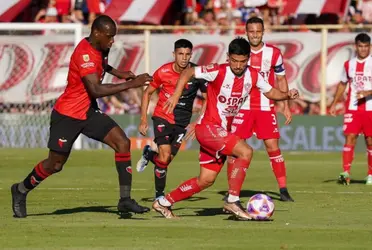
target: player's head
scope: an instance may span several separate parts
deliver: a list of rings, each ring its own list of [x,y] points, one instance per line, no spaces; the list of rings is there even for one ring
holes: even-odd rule
[[[261,44],[263,38],[264,32],[264,23],[262,19],[258,17],[252,17],[248,19],[246,23],[246,33],[249,41],[251,45],[255,47]]]
[[[229,45],[228,52],[228,58],[229,64],[231,69],[234,74],[239,76],[242,75],[247,67],[248,59],[249,61],[250,51],[250,44],[245,38],[239,37],[233,40]]]
[[[179,68],[186,68],[188,65],[192,55],[193,44],[188,40],[184,39],[178,39],[174,44],[174,51],[173,53],[175,62]]]
[[[101,50],[106,50],[110,48],[114,42],[114,37],[117,33],[117,29],[115,21],[108,16],[106,15],[101,15],[94,20],[92,25],[91,28],[91,35],[90,35],[99,46]]]
[[[355,44],[357,56],[359,59],[363,59],[369,56],[370,55],[371,39],[369,35],[365,33],[359,33],[355,38]]]

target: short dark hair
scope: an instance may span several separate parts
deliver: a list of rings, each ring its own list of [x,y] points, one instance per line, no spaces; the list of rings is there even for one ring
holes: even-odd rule
[[[229,45],[228,51],[229,55],[235,54],[236,55],[248,55],[249,57],[251,51],[249,42],[244,38],[242,37],[238,37],[234,39]]]
[[[258,23],[262,25],[262,26],[264,30],[264,23],[262,19],[258,17],[253,17],[249,18],[246,22],[246,29],[248,25],[249,24]]]
[[[174,44],[174,50],[178,49],[179,48],[189,48],[191,50],[193,49],[193,45],[189,40],[185,39],[181,39],[177,40]]]
[[[364,33],[362,33],[358,34],[355,38],[355,43],[356,45],[358,41],[362,43],[371,43],[371,38],[368,34]]]
[[[116,27],[116,24],[114,20],[110,17],[106,15],[100,15],[100,16],[96,18],[93,22],[93,23],[91,27],[91,31],[96,30],[103,31],[106,25]]]

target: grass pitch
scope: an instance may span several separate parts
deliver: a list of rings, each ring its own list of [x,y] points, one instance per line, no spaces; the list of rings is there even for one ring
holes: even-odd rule
[[[22,219],[12,218],[10,189],[12,183],[20,181],[31,171],[32,167],[47,155],[47,150],[18,150],[0,149],[0,249],[174,249],[351,249],[371,249],[372,239],[372,187],[364,184],[367,169],[366,154],[356,154],[352,170],[354,180],[350,186],[337,185],[336,180],[341,170],[341,153],[285,153],[289,190],[296,203],[285,203],[278,201],[277,185],[266,154],[262,152],[256,152],[245,182],[241,196],[244,204],[252,194],[259,192],[265,192],[274,198],[276,209],[272,222],[246,222],[230,220],[228,215],[222,213],[222,199],[227,187],[225,167],[213,186],[190,199],[176,204],[174,210],[181,220],[165,220],[153,211],[143,215],[134,215],[130,218],[120,218],[116,211],[116,206],[118,199],[118,184],[113,152],[107,150],[97,151],[74,151],[63,171],[49,178],[28,196],[28,209],[29,217]],[[184,180],[197,175],[199,171],[197,151],[180,152],[170,167],[168,174],[167,192],[174,188]],[[133,197],[142,204],[150,206],[154,191],[152,166],[140,174],[133,170]],[[141,155],[138,151],[132,154],[133,166]]]

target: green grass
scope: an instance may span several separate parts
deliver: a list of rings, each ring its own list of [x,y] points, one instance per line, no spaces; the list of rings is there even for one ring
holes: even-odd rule
[[[117,176],[111,151],[74,151],[62,172],[49,178],[28,196],[28,209],[29,217],[22,219],[12,218],[10,190],[10,185],[23,179],[37,162],[46,156],[47,150],[10,150],[0,149],[0,249],[172,249],[371,249],[372,220],[371,211],[372,186],[366,186],[363,181],[367,170],[365,154],[357,154],[352,169],[353,176],[356,181],[349,186],[342,186],[335,183],[340,170],[341,157],[339,153],[285,153],[289,189],[296,203],[284,203],[274,199],[276,210],[272,222],[246,222],[229,220],[227,215],[221,213],[222,198],[227,186],[226,169],[223,169],[214,186],[198,194],[194,198],[176,204],[175,213],[180,216],[181,220],[167,220],[160,217],[154,211],[144,215],[135,215],[131,218],[121,219],[115,211],[118,198]],[[277,186],[265,153],[256,152],[243,187],[242,199],[245,203],[254,191],[271,191],[272,198],[277,199]],[[168,191],[177,186],[180,182],[198,174],[199,168],[197,160],[198,151],[180,152],[168,171]],[[133,196],[142,204],[151,205],[150,199],[153,195],[153,175],[150,167],[143,174],[133,173]],[[133,164],[138,160],[140,152],[133,152]]]

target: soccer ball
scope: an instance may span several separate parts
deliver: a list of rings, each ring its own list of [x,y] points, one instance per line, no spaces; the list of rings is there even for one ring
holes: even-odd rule
[[[268,196],[264,194],[256,194],[250,198],[247,204],[247,211],[252,218],[256,220],[267,220],[273,215],[275,207],[273,202],[271,198]]]

